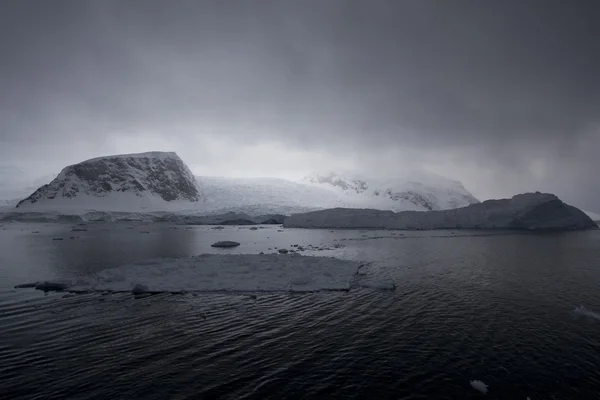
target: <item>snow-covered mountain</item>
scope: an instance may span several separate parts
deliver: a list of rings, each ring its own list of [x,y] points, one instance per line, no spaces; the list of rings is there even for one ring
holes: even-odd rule
[[[302,181],[318,186],[334,190],[339,194],[341,202],[356,205],[354,206],[401,211],[411,210],[418,211],[426,211],[452,209],[479,203],[477,199],[465,189],[461,182],[423,171],[407,171],[392,179],[374,179],[354,175],[331,173],[321,174],[315,173],[305,177]]]
[[[20,197],[17,207],[21,210],[39,211],[44,210],[74,213],[84,210],[138,212],[183,210],[194,215],[234,212],[241,212],[251,215],[288,214],[337,207],[358,208],[373,208],[397,211],[424,211],[456,208],[479,202],[463,186],[460,182],[427,173],[410,171],[392,180],[383,180],[336,174],[313,174],[298,182],[276,178],[233,178],[200,176],[194,177],[186,165],[175,153],[151,152],[102,157],[89,160],[64,168],[56,178],[46,177],[38,185],[43,185],[36,190],[19,173],[8,171],[3,175],[10,177],[11,181],[5,180],[7,187],[18,188],[10,197],[0,195],[0,200]],[[12,200],[7,203],[18,203]]]
[[[118,155],[96,158],[66,167],[48,184],[42,186],[29,196],[17,204],[17,208],[38,210],[47,209],[76,210],[81,208],[99,210],[122,211],[165,210],[195,208],[203,198],[197,187],[194,176],[177,154],[170,152],[150,152],[146,153]]]

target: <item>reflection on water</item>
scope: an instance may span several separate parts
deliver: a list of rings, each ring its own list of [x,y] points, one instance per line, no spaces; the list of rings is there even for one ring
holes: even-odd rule
[[[221,231],[203,227],[173,227],[168,225],[100,224],[90,226],[87,232],[70,232],[70,226],[12,225],[0,233],[0,397],[14,399],[49,398],[139,398],[154,399],[177,398],[411,398],[481,398],[482,394],[472,388],[469,381],[480,380],[489,385],[488,399],[597,398],[600,394],[600,353],[600,321],[589,316],[600,312],[600,231],[545,235],[511,234],[478,236],[471,233],[407,232],[404,237],[368,238],[392,235],[382,232],[283,230],[274,227],[253,231],[230,226]],[[208,252],[259,253],[294,244],[328,249],[308,252],[373,262],[373,272],[393,277],[397,291],[359,289],[344,293],[235,295],[157,295],[138,299],[128,294],[67,296],[11,288],[14,284],[34,280],[88,275],[100,269],[149,258],[185,256]],[[237,240],[243,245],[233,250],[214,250],[209,245],[218,240]]]

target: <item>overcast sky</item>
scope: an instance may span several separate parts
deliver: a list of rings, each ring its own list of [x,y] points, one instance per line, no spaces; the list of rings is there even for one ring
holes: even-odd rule
[[[271,0],[158,1],[148,0],[47,1],[3,0],[0,5],[0,163],[44,174],[85,159],[108,154],[161,150],[178,152],[196,174],[299,177],[314,170],[356,170],[388,176],[408,167],[429,169],[462,181],[479,199],[510,196],[521,191],[549,191],[580,207],[600,212],[600,5],[595,1],[534,0],[389,0]]]

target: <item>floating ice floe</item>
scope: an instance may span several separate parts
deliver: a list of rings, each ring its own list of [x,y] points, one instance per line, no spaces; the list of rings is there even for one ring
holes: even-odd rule
[[[144,293],[153,292],[254,292],[258,291],[279,292],[283,291],[308,292],[327,290],[348,290],[356,285],[356,273],[361,264],[355,261],[349,261],[328,257],[270,254],[238,254],[234,255],[204,254],[197,256],[182,258],[148,260],[102,271],[85,282],[70,283],[63,282],[43,282],[35,284],[35,289],[77,292],[99,291]],[[18,287],[33,287],[33,283]]]
[[[471,382],[470,380],[470,385],[476,390],[484,394],[487,394],[488,390],[488,385],[483,382],[479,380],[472,380]]]

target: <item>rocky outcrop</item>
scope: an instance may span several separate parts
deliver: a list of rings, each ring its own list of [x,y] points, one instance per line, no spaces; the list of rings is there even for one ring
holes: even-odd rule
[[[564,203],[554,195],[535,192],[517,195],[510,199],[490,200],[456,209],[439,211],[420,212],[414,211],[396,212],[370,209],[352,209],[338,208],[293,215],[285,219],[284,227],[312,228],[391,229],[504,229],[539,230],[574,230],[596,228],[596,224],[582,211]]]
[[[132,206],[136,206],[135,198],[143,198],[166,203],[175,201],[198,202],[201,198],[201,194],[198,189],[195,178],[189,169],[176,153],[168,152],[149,152],[145,153],[110,156],[92,159],[64,168],[58,176],[48,184],[42,186],[28,197],[18,203],[17,207],[21,208],[37,204],[49,206],[65,203],[70,205],[76,203],[75,199],[80,203],[100,203],[108,201],[117,201],[121,198],[120,194],[126,194],[134,200]]]

